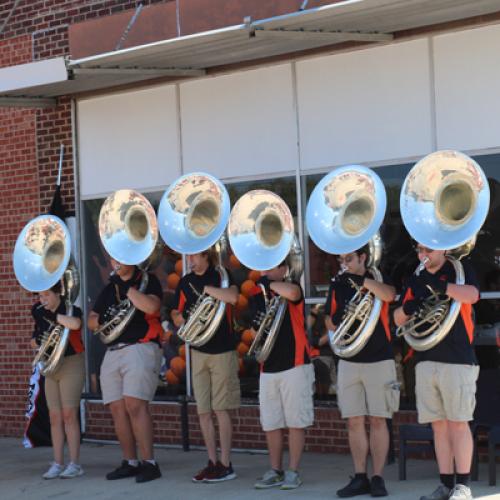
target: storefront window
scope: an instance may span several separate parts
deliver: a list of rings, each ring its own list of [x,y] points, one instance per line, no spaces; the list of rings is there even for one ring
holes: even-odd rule
[[[482,292],[487,295],[475,305],[476,321],[476,352],[482,369],[499,368],[500,324],[500,154],[475,157],[487,175],[491,193],[491,202],[488,217],[478,236],[476,245],[469,259],[478,274]],[[334,256],[319,250],[308,237],[305,227],[304,269],[306,301],[306,323],[311,341],[317,348],[313,353],[316,375],[316,399],[335,400],[335,362],[328,344],[319,345],[319,339],[324,336],[323,306],[330,280],[338,272],[338,264]],[[399,197],[402,184],[413,164],[403,164],[375,168],[383,181],[387,192],[387,209],[384,222],[380,230],[385,245],[380,270],[392,278],[398,290],[405,276],[417,267],[417,259],[410,239],[402,223],[399,208]],[[162,342],[164,357],[157,397],[175,397],[186,392],[185,350],[169,320],[175,288],[182,274],[182,257],[165,246],[161,262],[154,270],[164,289],[162,316],[164,331]],[[257,398],[259,366],[247,353],[253,339],[250,330],[249,292],[261,273],[246,269],[229,250],[224,262],[240,292],[234,315],[234,324],[238,341],[237,349],[240,361],[240,378],[243,397]],[[103,199],[83,201],[82,214],[85,231],[84,241],[86,298],[86,313],[90,311],[98,294],[107,281],[111,269],[98,237],[97,222]],[[242,195],[253,189],[267,189],[281,196],[290,208],[298,232],[296,179],[293,175],[289,177],[229,183],[227,185],[232,207]],[[398,368],[403,385],[403,407],[414,407],[414,368],[411,360],[403,362],[409,350],[404,342],[396,342]],[[105,349],[100,340],[88,332],[87,349],[89,360],[89,392],[97,397],[100,393],[99,382],[99,369]],[[301,198],[303,215],[312,189],[325,174],[301,176]],[[146,194],[156,209],[163,192]]]

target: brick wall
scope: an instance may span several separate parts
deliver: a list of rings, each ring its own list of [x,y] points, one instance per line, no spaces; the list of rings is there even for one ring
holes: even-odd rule
[[[340,417],[338,409],[334,408],[315,408],[315,425],[307,430],[305,450],[309,452],[340,453],[344,454],[349,453],[346,424]],[[243,449],[266,450],[266,445],[265,435],[261,428],[259,418],[259,408],[255,405],[245,405],[233,414],[234,431],[233,436],[233,447],[237,449]],[[169,403],[167,404],[152,404],[152,409],[155,443],[182,446],[182,439],[180,419],[181,411],[181,403]],[[87,402],[86,407],[86,438],[106,440],[116,440],[110,412],[99,403]],[[189,442],[191,446],[204,446],[194,403],[188,405],[189,432]],[[416,416],[414,411],[401,411],[395,417],[393,422],[396,451],[398,447],[399,426],[408,423],[416,423]]]
[[[62,197],[68,210],[74,211],[75,201],[71,132],[71,100],[63,97],[54,109],[40,110],[0,108],[0,228],[2,236],[0,243],[0,435],[20,436],[24,428],[24,413],[31,363],[34,354],[29,347],[32,325],[29,310],[34,299],[32,294],[20,288],[14,276],[12,266],[12,250],[18,234],[24,225],[32,218],[47,211],[50,204],[57,176],[60,144],[65,146],[62,181]],[[69,54],[68,26],[73,23],[134,8],[137,2],[119,0],[97,1],[68,0],[34,1],[21,1],[0,36],[0,68]],[[0,27],[14,4],[11,0],[0,0]],[[157,3],[153,0],[141,2],[147,4]]]

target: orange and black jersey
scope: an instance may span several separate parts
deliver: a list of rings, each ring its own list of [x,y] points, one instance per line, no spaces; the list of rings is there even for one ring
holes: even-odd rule
[[[40,344],[42,334],[50,329],[51,323],[55,321],[48,316],[56,316],[57,314],[66,315],[66,306],[62,301],[53,315],[38,302],[33,305],[31,312],[35,322],[34,330],[32,334],[32,338],[35,338],[38,344]],[[84,347],[81,336],[81,329],[80,329],[70,331],[69,339],[64,356],[68,356],[80,353],[84,351]],[[82,318],[82,310],[76,306],[73,306],[72,316],[76,318]]]
[[[368,363],[377,362],[394,358],[394,354],[391,342],[391,336],[389,322],[389,302],[383,302],[379,319],[373,332],[364,348],[357,354],[347,359],[349,362]],[[325,306],[325,314],[330,316],[334,325],[338,326],[341,322],[343,316],[348,303],[357,290],[343,281],[333,279],[330,284],[327,299]],[[392,286],[392,282],[385,274],[382,278],[384,283]],[[364,276],[372,280],[373,278],[367,270]]]
[[[160,311],[153,314],[148,314],[136,308],[134,315],[119,337],[107,345],[110,346],[119,343],[129,343],[148,342],[153,341],[159,344],[162,329],[160,321]],[[100,315],[105,314],[111,306],[118,304],[120,300],[126,299],[126,295],[121,295],[118,286],[112,283],[108,283],[98,297],[93,307],[93,311]],[[144,294],[157,296],[161,300],[163,296],[163,292],[159,280],[155,275],[148,273],[149,277],[149,281]],[[142,277],[142,271],[136,270],[132,279],[135,287],[138,288]]]
[[[462,303],[460,309],[459,315],[449,332],[441,342],[433,348],[426,351],[415,352],[415,362],[431,361],[455,364],[459,364],[476,365],[477,361],[473,347],[474,329],[473,308],[472,304],[466,304]],[[451,283],[455,283],[456,275],[452,264],[448,260],[435,275],[440,279]],[[471,266],[466,262],[462,262],[464,269],[465,277],[464,284],[476,287],[479,291],[479,284],[475,273]],[[414,292],[410,287],[406,287],[401,294],[401,305],[414,297]],[[428,271],[424,269],[420,274],[424,281]]]
[[[185,320],[188,318],[188,314],[192,306],[197,302],[199,295],[201,295],[205,286],[221,287],[221,277],[215,267],[210,265],[203,275],[198,275],[192,272],[182,277],[177,287],[174,302],[174,308],[181,312]],[[218,354],[230,351],[236,349],[237,339],[233,332],[232,323],[232,306],[226,303],[226,313],[221,321],[217,330],[213,336],[207,343],[202,346],[192,348],[205,353],[212,354]],[[231,277],[228,272],[229,278],[229,287],[233,284]]]
[[[296,302],[288,301],[286,312],[276,338],[275,343],[266,361],[262,364],[261,368],[262,372],[273,373],[284,371],[301,365],[310,363],[310,348],[305,328],[304,307],[304,300],[302,288],[299,283],[294,281],[301,291],[301,296]],[[265,312],[265,303],[261,288],[259,286],[255,286],[250,297],[250,304],[252,315],[255,318],[259,312]]]

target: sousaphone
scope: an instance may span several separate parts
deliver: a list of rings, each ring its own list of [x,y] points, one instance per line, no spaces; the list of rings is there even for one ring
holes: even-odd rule
[[[31,292],[40,292],[51,289],[58,281],[62,280],[62,298],[66,304],[66,314],[72,316],[73,303],[76,299],[79,291],[79,275],[71,257],[71,239],[69,231],[65,223],[59,218],[53,215],[41,215],[30,221],[23,229],[17,239],[13,254],[13,262],[15,275],[22,287]],[[58,324],[54,324],[43,334],[39,349],[33,361],[33,366],[38,364],[42,375],[49,375],[56,372],[64,356],[69,339],[70,329]]]
[[[314,189],[308,201],[306,212],[306,222],[308,233],[315,244],[325,252],[338,255],[354,252],[369,243],[369,255],[367,267],[375,280],[382,281],[382,276],[378,268],[382,252],[382,242],[378,232],[384,218],[386,207],[386,195],[384,186],[378,175],[371,169],[358,165],[351,165],[336,169],[321,179]],[[332,349],[339,357],[349,358],[360,352],[369,340],[376,326],[381,312],[382,301],[367,290],[352,284],[356,291],[346,308],[343,319],[334,332],[330,332],[330,344]]]

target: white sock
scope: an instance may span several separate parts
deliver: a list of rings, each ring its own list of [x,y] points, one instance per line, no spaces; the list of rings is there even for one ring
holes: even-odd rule
[[[131,459],[127,460],[129,465],[133,467],[138,467],[139,463],[140,462],[136,459]]]
[[[153,465],[156,465],[156,461],[153,459],[149,459],[151,460],[145,460],[145,462],[147,462]]]

